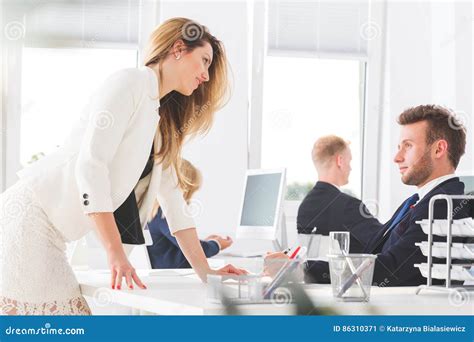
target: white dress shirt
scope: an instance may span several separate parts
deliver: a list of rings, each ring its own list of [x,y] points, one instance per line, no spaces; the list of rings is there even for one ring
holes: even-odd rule
[[[432,180],[424,185],[420,188],[419,188],[417,192],[419,196],[419,200],[418,202],[422,200],[427,194],[437,186],[442,183],[452,178],[457,177],[454,173],[442,176]]]

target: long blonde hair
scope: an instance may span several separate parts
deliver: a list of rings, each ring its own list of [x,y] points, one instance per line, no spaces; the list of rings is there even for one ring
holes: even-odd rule
[[[202,46],[207,42],[211,45],[213,52],[212,63],[209,67],[209,81],[202,84],[189,96],[182,95],[176,91],[172,91],[160,100],[160,114],[159,131],[162,141],[160,149],[154,156],[155,162],[161,162],[164,169],[173,166],[176,172],[179,186],[184,189],[190,186],[187,178],[183,176],[180,164],[182,160],[181,151],[185,138],[192,137],[199,134],[206,134],[212,126],[214,115],[227,101],[230,93],[227,68],[227,60],[223,44],[209,32],[207,28],[190,19],[184,18],[173,18],[166,21],[154,30],[151,35],[147,53],[144,62],[145,66],[154,65],[158,63],[161,77],[161,61],[170,53],[175,41],[183,40],[187,51],[191,51],[195,48]]]
[[[202,174],[192,163],[185,159],[183,159],[180,164],[180,170],[182,175],[186,180],[187,187],[182,188],[183,196],[186,202],[190,203],[189,202],[196,191],[201,187],[202,183]],[[155,202],[149,220],[153,219],[156,215],[158,211],[159,207],[159,203],[155,199]]]

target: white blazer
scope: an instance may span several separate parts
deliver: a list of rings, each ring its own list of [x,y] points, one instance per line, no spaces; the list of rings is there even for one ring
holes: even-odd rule
[[[136,186],[150,154],[153,140],[155,151],[159,149],[162,139],[156,134],[159,120],[158,78],[150,67],[142,67],[138,69],[124,69],[110,76],[94,94],[65,142],[59,149],[17,173],[18,177],[32,180],[33,189],[43,209],[54,226],[70,241],[81,238],[93,228],[93,221],[85,214],[100,212],[113,212],[122,204]],[[142,227],[145,226],[155,199],[159,201],[173,234],[177,231],[195,226],[193,219],[185,214],[186,203],[177,184],[176,174],[173,168],[163,170],[160,164],[155,164],[152,171],[149,185],[144,195],[139,209]]]

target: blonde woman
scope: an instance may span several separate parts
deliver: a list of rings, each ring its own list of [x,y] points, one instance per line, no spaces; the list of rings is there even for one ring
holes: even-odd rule
[[[171,268],[189,268],[190,265],[183,254],[175,237],[172,236],[166,219],[163,214],[158,202],[156,202],[148,226],[153,242],[152,246],[147,246],[148,253],[152,268],[156,269]],[[202,176],[199,170],[189,161],[183,159],[181,166],[181,172],[190,184],[183,190],[183,196],[186,202],[190,202],[193,195],[200,187],[202,183]],[[230,237],[224,238],[218,235],[211,235],[204,240],[199,240],[205,254],[208,258],[217,254],[222,250],[226,249],[233,243]]]
[[[121,289],[123,282],[130,290],[136,285],[142,289],[146,288],[127,259],[121,242],[125,240],[143,242],[141,227],[145,225],[154,202],[158,201],[185,256],[201,279],[205,281],[208,274],[242,273],[246,272],[230,265],[218,270],[211,270],[198,239],[193,219],[185,214],[186,203],[180,188],[185,188],[189,181],[180,172],[181,149],[186,138],[207,132],[211,127],[214,114],[224,103],[228,94],[227,63],[223,45],[204,27],[186,18],[174,18],[163,23],[152,33],[143,68],[121,70],[108,78],[92,97],[65,143],[55,152],[18,173],[20,180],[3,193],[0,199],[0,218],[2,239],[0,293],[1,314],[90,314],[90,310],[80,292],[78,283],[65,257],[65,243],[79,239],[92,229],[96,229],[106,251],[111,272],[110,285],[113,289]]]

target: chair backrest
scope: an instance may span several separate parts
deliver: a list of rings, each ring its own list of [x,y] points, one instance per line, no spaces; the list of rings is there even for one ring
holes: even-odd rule
[[[303,246],[307,248],[307,253],[306,255],[307,259],[317,259],[326,258],[329,250],[329,236],[318,234],[298,234],[297,236],[298,244],[303,247]]]

